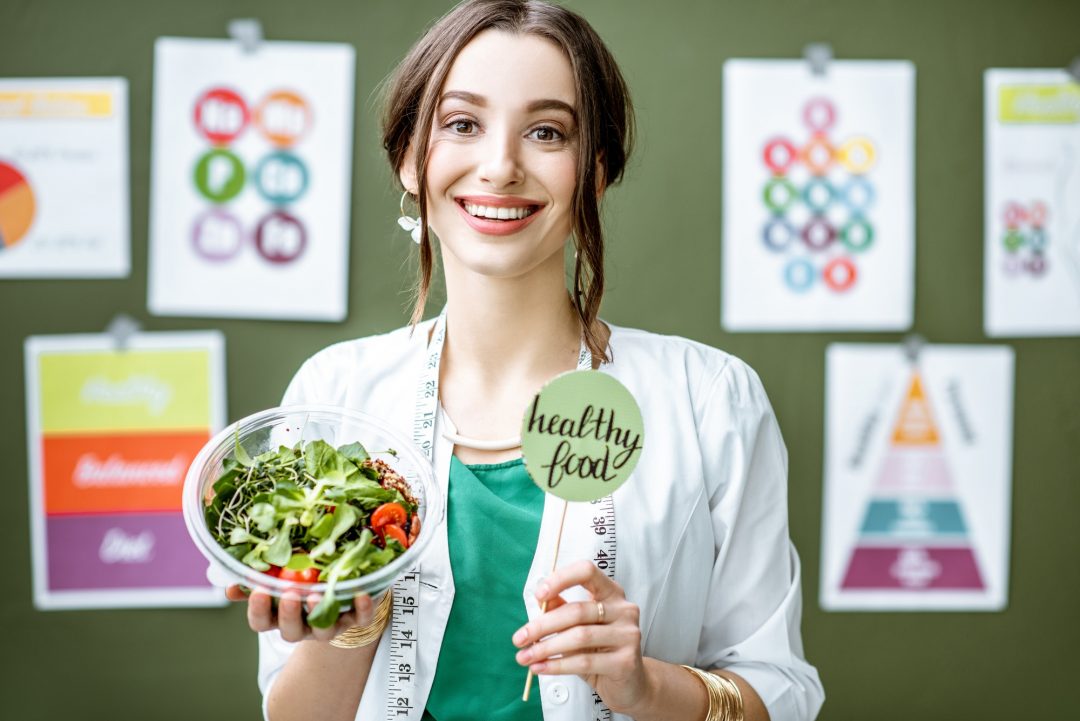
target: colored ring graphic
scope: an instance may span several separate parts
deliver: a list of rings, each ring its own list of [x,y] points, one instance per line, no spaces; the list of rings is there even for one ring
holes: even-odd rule
[[[1026,264],[1026,269],[1033,275],[1039,276],[1045,273],[1047,266],[1045,258],[1042,253],[1034,253]]]
[[[254,242],[257,252],[266,260],[274,264],[281,265],[293,262],[303,254],[307,244],[307,236],[305,228],[298,218],[282,210],[275,210],[264,217],[257,225],[254,236]]]
[[[789,246],[797,234],[793,226],[786,220],[782,217],[773,217],[765,226],[763,233],[763,239],[764,243],[769,250],[776,252],[782,252]]]
[[[1030,223],[1038,228],[1044,225],[1048,213],[1046,205],[1040,201],[1035,201],[1032,205],[1030,213]]]
[[[873,228],[868,221],[861,217],[855,217],[843,226],[840,232],[840,240],[843,245],[853,252],[863,252],[873,244],[874,238]]]
[[[0,252],[17,244],[24,238],[33,224],[36,213],[35,196],[27,178],[13,166],[4,162],[0,162]]]
[[[193,225],[191,239],[195,252],[204,259],[213,262],[221,262],[231,259],[239,253],[243,244],[243,231],[239,220],[227,212],[217,209],[212,209],[198,217]]]
[[[768,168],[778,175],[785,174],[798,158],[798,152],[794,144],[784,138],[776,138],[769,141],[766,145],[763,153],[764,161]]]
[[[787,210],[798,196],[798,193],[794,185],[787,178],[772,178],[766,183],[763,194],[764,201],[767,207],[776,214],[781,214]],[[777,200],[775,195],[778,190],[782,190],[785,195],[782,199]]]
[[[243,98],[234,91],[221,86],[207,91],[197,99],[194,108],[194,122],[198,131],[215,145],[227,145],[237,138],[247,126],[250,120],[250,112]]]
[[[277,151],[263,158],[258,165],[254,174],[255,185],[260,195],[272,204],[284,205],[294,202],[304,194],[308,185],[308,174],[305,164],[293,154],[285,151]]]
[[[1020,249],[1025,243],[1025,237],[1019,230],[1011,229],[1006,232],[1003,241],[1006,248],[1009,252],[1014,252]]]
[[[844,188],[842,193],[845,203],[853,213],[858,214],[866,213],[875,200],[874,188],[864,176],[853,176]]]
[[[270,93],[260,102],[255,111],[255,123],[259,130],[270,142],[279,147],[292,147],[311,129],[313,117],[310,106],[298,93],[286,90],[279,90]]]
[[[814,251],[819,251],[825,249],[835,241],[836,237],[836,230],[825,218],[818,216],[814,216],[804,227],[801,234],[802,240],[807,247]]]
[[[836,118],[835,108],[829,100],[824,98],[815,98],[808,101],[804,107],[803,118],[806,125],[815,133],[823,133],[832,128]]]
[[[813,175],[820,176],[826,174],[835,157],[835,149],[824,135],[815,135],[801,148],[800,157]]]
[[[836,197],[836,191],[828,180],[823,177],[818,176],[810,179],[804,187],[802,193],[802,198],[805,204],[816,214],[824,214],[828,207]]]
[[[870,139],[860,136],[844,140],[837,153],[837,158],[839,163],[852,174],[859,175],[866,173],[873,167],[876,161],[876,148]]]
[[[1020,227],[1027,219],[1027,211],[1019,204],[1015,202],[1009,202],[1006,206],[1004,212],[1004,218],[1005,224],[1008,229],[1015,229]]]
[[[1045,249],[1047,242],[1047,238],[1045,229],[1037,225],[1029,231],[1027,238],[1027,244],[1035,251],[1040,252]]]
[[[857,278],[857,271],[853,262],[846,258],[841,257],[832,259],[825,267],[822,272],[823,280],[828,287],[836,292],[843,292],[848,290],[854,285]]]
[[[785,282],[791,290],[800,293],[805,292],[811,288],[814,282],[816,272],[812,264],[808,261],[804,259],[794,259],[785,266],[783,273]]]
[[[242,191],[246,178],[246,171],[240,159],[233,153],[224,149],[216,148],[202,155],[194,168],[194,182],[199,192],[210,201],[216,203],[224,203],[236,197]]]

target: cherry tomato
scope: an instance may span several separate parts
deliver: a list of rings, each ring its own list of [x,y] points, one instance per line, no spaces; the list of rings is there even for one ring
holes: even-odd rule
[[[281,569],[279,578],[284,581],[307,583],[316,583],[320,572],[318,568],[310,567],[300,571],[285,568]]]
[[[393,524],[386,524],[383,528],[385,535],[398,541],[404,548],[408,548],[409,543],[405,533],[400,526]]]
[[[270,564],[270,568],[264,572],[265,575],[269,575],[275,577],[279,577],[282,571],[282,567],[271,565]]]
[[[389,524],[397,525],[400,529],[405,523],[407,518],[407,514],[403,506],[395,502],[381,504],[372,514],[371,519],[371,528],[377,530]]]
[[[408,536],[409,546],[413,545],[420,532],[420,520],[418,515],[414,514],[411,521],[410,528]]]

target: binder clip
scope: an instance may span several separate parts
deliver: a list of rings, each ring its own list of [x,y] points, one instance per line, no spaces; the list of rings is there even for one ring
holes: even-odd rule
[[[825,77],[828,67],[834,58],[833,49],[828,43],[811,43],[805,46],[803,53],[803,57],[807,62],[810,68],[812,75],[816,77]]]
[[[261,20],[252,18],[230,20],[227,27],[227,33],[232,39],[238,42],[245,53],[250,54],[256,52],[264,37]]]
[[[111,337],[114,349],[118,352],[122,352],[128,349],[131,337],[141,331],[141,324],[126,314],[117,314],[110,322],[106,328],[105,333]]]

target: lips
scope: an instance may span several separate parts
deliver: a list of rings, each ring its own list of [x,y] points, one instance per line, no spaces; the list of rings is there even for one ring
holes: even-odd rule
[[[526,198],[507,196],[460,196],[455,199],[459,211],[468,225],[478,232],[489,235],[501,236],[513,234],[523,229],[535,219],[544,209],[545,205]],[[496,215],[505,216],[498,219],[473,215],[477,212],[487,215]],[[524,217],[516,217],[524,213]]]

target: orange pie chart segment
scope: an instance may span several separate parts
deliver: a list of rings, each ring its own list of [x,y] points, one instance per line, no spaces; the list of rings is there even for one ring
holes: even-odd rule
[[[32,224],[35,213],[35,198],[27,179],[11,165],[0,161],[0,251],[16,244],[25,236]]]

